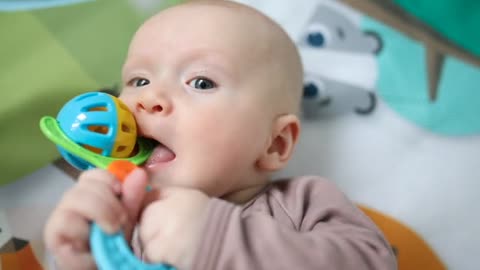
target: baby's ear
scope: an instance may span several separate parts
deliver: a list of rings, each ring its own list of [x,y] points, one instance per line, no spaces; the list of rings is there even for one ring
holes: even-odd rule
[[[300,122],[297,116],[293,114],[286,114],[278,117],[275,121],[269,142],[264,152],[257,161],[257,166],[260,170],[269,171],[275,171],[285,167],[292,154],[300,132]]]

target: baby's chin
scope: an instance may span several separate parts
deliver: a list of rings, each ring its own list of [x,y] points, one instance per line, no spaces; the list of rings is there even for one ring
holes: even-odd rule
[[[152,180],[151,180],[150,184],[153,188],[157,188],[160,190],[163,188],[170,187],[186,189],[196,190],[202,192],[208,196],[212,196],[217,197],[212,188],[204,186],[200,183],[191,181],[190,179],[182,179],[174,176],[170,176],[156,172],[158,173],[154,173],[150,174]]]

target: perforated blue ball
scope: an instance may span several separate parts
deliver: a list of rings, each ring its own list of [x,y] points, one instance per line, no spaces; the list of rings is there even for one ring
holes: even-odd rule
[[[66,103],[58,113],[57,118],[59,125],[62,130],[72,141],[104,156],[110,156],[114,147],[118,128],[118,117],[117,106],[114,97],[108,94],[100,92],[88,92],[75,97]],[[89,169],[95,166],[69,153],[64,149],[58,146],[58,150],[65,160],[78,169],[83,170]]]

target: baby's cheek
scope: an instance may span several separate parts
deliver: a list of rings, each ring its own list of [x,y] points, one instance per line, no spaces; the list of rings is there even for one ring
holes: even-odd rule
[[[131,94],[127,93],[127,91],[123,91],[119,96],[118,98],[125,104],[132,113],[135,113],[135,103],[134,96]]]
[[[238,178],[240,172],[244,169],[241,165],[243,158],[232,152],[226,148],[222,150],[213,150],[200,158],[192,161],[192,169],[189,173],[196,172],[192,175],[189,176],[193,179],[194,185],[209,195],[216,196],[223,193],[231,184],[231,182]]]
[[[191,176],[196,178],[199,184],[212,191],[218,189],[223,186],[228,186],[230,182],[241,178],[245,171],[252,168],[264,143],[261,142],[261,137],[264,137],[263,130],[258,131],[251,125],[251,121],[237,117],[231,112],[222,116],[218,114],[210,115],[206,113],[199,115],[198,119],[189,124],[187,129],[190,131],[183,133],[188,135],[185,140],[191,139],[189,150],[187,151],[194,155],[189,157],[191,168],[195,168],[196,174]]]

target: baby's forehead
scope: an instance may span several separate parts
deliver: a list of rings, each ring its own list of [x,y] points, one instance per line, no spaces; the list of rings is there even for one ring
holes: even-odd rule
[[[257,75],[247,77],[270,82],[273,88],[297,88],[301,81],[301,67],[297,51],[293,42],[282,28],[269,18],[252,8],[222,0],[213,2],[203,2],[176,6],[159,13],[146,22],[137,33],[132,44],[136,51],[140,50],[153,51],[163,56],[170,57],[175,54],[183,57],[186,52],[201,48],[212,51],[217,51],[231,67],[230,73],[245,78],[238,73],[249,74],[255,73]]]
[[[170,29],[176,29],[187,30],[191,29],[196,31],[203,30],[198,28],[210,26],[218,31],[234,31],[249,30],[253,36],[258,30],[270,29],[261,34],[266,35],[273,32],[269,30],[278,26],[267,17],[258,11],[252,8],[232,2],[223,1],[210,1],[190,2],[186,4],[178,5],[160,12],[149,19],[141,26],[140,30],[146,29],[158,32]],[[202,29],[207,32],[210,29]],[[158,27],[162,27],[160,30]]]
[[[165,48],[165,45],[171,45],[173,50],[190,49],[190,47],[208,47],[234,53],[247,54],[246,57],[257,54],[256,58],[268,54],[270,49],[275,45],[273,36],[276,31],[271,29],[275,26],[264,18],[256,11],[254,11],[249,8],[215,4],[210,5],[204,4],[187,4],[169,9],[154,16],[145,22],[136,33],[131,45],[131,49],[140,48],[157,45]]]

